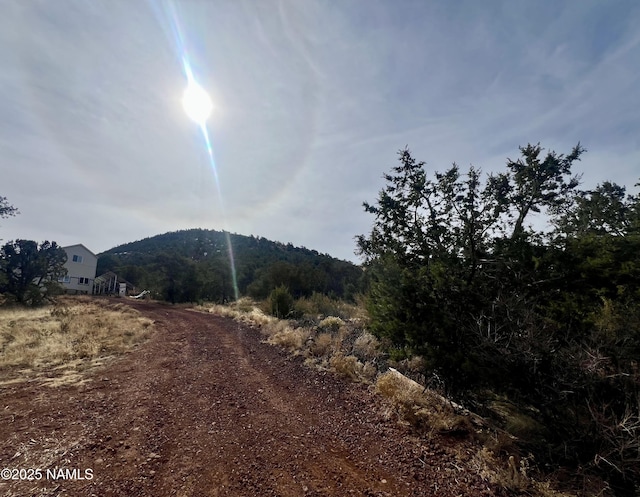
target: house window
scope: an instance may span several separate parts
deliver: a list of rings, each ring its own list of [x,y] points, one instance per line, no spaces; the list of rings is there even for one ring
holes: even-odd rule
[[[60,277],[58,280],[58,282],[65,283],[70,283],[70,276],[67,275],[67,276]]]
[[[72,260],[73,262],[82,263],[83,257],[80,255],[73,255]]]
[[[89,278],[81,277],[79,279],[79,284],[88,285],[89,285]]]

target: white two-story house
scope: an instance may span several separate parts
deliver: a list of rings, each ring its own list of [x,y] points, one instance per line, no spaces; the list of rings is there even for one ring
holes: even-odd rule
[[[67,262],[63,265],[67,270],[67,275],[60,279],[60,282],[64,288],[66,293],[79,294],[92,294],[96,272],[98,257],[82,244],[63,247],[67,255]]]

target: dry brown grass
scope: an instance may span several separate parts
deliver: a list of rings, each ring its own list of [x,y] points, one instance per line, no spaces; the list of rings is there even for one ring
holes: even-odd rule
[[[242,298],[237,301],[227,305],[213,304],[209,304],[197,306],[193,309],[203,312],[207,312],[224,317],[228,317],[253,327],[262,328],[268,328],[276,324],[279,320],[276,318],[265,314],[257,303],[247,298]]]
[[[326,316],[336,316],[346,320],[364,320],[366,316],[366,312],[363,306],[358,304],[353,304],[342,301],[332,299],[325,295],[314,293],[312,296],[299,298],[295,301],[294,306],[297,315],[307,318],[316,319]]]
[[[247,298],[243,298],[231,304],[227,305],[211,304],[203,306],[197,306],[195,309],[199,311],[211,313],[225,317],[229,317],[237,321],[256,328],[259,328],[263,334],[267,336],[266,342],[283,347],[293,354],[298,354],[302,353],[306,341],[311,331],[299,327],[295,328],[290,325],[288,321],[279,319],[265,314],[260,307],[260,305]]]
[[[334,338],[331,333],[318,333],[313,340],[309,346],[309,351],[312,356],[317,357],[321,357],[330,356],[335,349],[336,343]]]
[[[414,377],[418,376],[425,373],[426,367],[426,362],[423,357],[419,356],[412,356],[412,357],[399,360],[389,360],[389,366],[394,368],[404,374]]]
[[[468,463],[469,469],[480,475],[484,480],[507,490],[513,495],[526,495],[532,497],[574,497],[576,493],[569,493],[558,489],[548,480],[539,480],[529,474],[533,460],[531,456],[520,458],[512,455],[507,458],[497,457],[494,452],[485,446],[479,448],[471,457]],[[589,489],[579,494],[603,497],[610,494],[604,482],[589,482]]]
[[[85,298],[64,298],[56,306],[34,309],[20,308],[0,309],[0,381],[18,381],[22,378],[38,375],[46,370],[55,377],[67,377],[67,382],[73,382],[78,379],[73,375],[84,368],[101,364],[98,359],[122,354],[147,338],[152,330],[152,321],[143,317],[135,310],[125,305],[105,306],[97,301]],[[18,378],[7,376],[9,370],[13,371],[11,376],[18,372]]]
[[[329,363],[332,369],[337,373],[354,381],[369,382],[374,379],[377,373],[377,369],[369,362],[363,363],[359,361],[357,357],[350,355],[346,356],[339,352],[330,358]]]
[[[317,326],[295,327],[295,321],[283,320],[267,315],[262,311],[260,305],[248,299],[242,299],[229,305],[209,305],[196,307],[197,310],[231,318],[235,320],[260,329],[263,334],[267,336],[266,342],[286,349],[294,355],[302,355],[306,357],[305,365],[322,369],[330,369],[341,375],[360,382],[370,382],[374,380],[378,372],[376,367],[371,361],[377,357],[378,341],[371,335],[362,331],[359,318],[347,321],[337,316],[327,316],[317,322]]]
[[[334,316],[328,316],[319,322],[318,328],[324,330],[331,332],[337,332],[346,324],[341,318]]]
[[[515,404],[511,402],[507,399],[496,396],[496,400],[492,401],[489,406],[494,415],[498,416],[503,420],[502,425],[507,432],[517,437],[531,440],[535,437],[539,437],[544,436],[545,432],[544,427]]]
[[[353,353],[359,357],[370,360],[377,358],[380,354],[379,348],[381,343],[369,332],[364,332],[357,337],[353,345]]]
[[[309,331],[302,328],[292,328],[288,326],[284,326],[269,336],[267,342],[272,344],[282,346],[295,355],[300,354],[309,335]]]
[[[469,442],[458,454],[461,463],[486,481],[499,486],[516,495],[527,495],[533,497],[568,497],[572,495],[556,490],[549,481],[539,481],[531,477],[530,471],[533,461],[531,456],[519,457],[512,436],[484,425],[480,430],[472,414],[460,415],[458,409],[436,392],[425,388],[394,370],[390,370],[378,377],[375,386],[377,392],[389,400],[391,405],[387,414],[397,416],[400,423],[411,426],[418,432],[426,436],[460,434],[469,435]],[[513,453],[505,452],[506,447],[513,447]],[[478,436],[479,431],[485,436]],[[484,437],[483,443],[478,442]],[[593,495],[604,495],[597,493]]]
[[[354,381],[358,378],[359,369],[361,369],[362,365],[355,356],[345,356],[341,354],[337,354],[331,357],[330,362],[331,367],[339,374],[349,378]]]
[[[394,370],[390,370],[378,377],[375,386],[378,393],[390,400],[401,422],[411,425],[417,431],[424,434],[433,433],[468,433],[473,429],[467,417],[457,414],[451,404],[434,391],[425,388]]]

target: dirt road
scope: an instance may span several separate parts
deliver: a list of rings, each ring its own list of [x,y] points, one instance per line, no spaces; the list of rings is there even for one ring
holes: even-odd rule
[[[183,309],[146,303],[134,303],[143,314],[155,320],[157,333],[139,348],[95,372],[85,384],[50,388],[37,381],[4,386],[0,391],[0,465],[19,479],[0,480],[0,495],[85,496],[418,496],[498,495],[480,477],[462,466],[452,449],[413,437],[384,413],[384,404],[363,385],[350,383],[327,372],[311,370],[276,347],[263,343],[259,332],[231,320]],[[15,469],[28,470],[17,475]]]

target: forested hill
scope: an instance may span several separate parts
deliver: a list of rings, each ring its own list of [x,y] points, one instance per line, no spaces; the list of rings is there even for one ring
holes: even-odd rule
[[[140,289],[148,289],[160,297],[174,302],[204,300],[220,301],[233,298],[235,294],[230,260],[229,241],[232,249],[237,286],[240,295],[247,295],[257,298],[265,298],[276,286],[285,285],[294,297],[307,296],[315,292],[348,299],[360,290],[362,271],[358,266],[315,251],[252,236],[246,236],[211,230],[193,229],[163,234],[118,246],[99,255],[97,275],[111,270]]]

